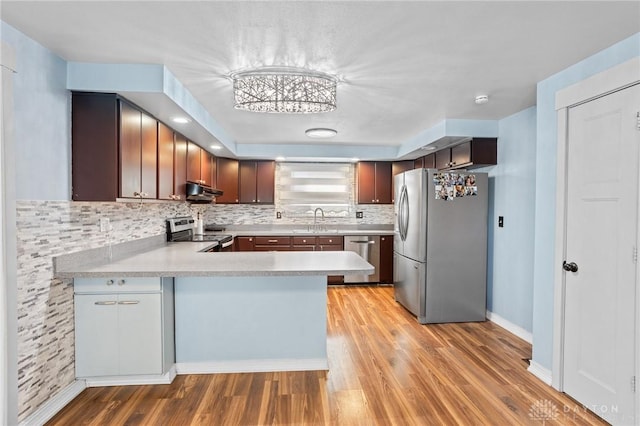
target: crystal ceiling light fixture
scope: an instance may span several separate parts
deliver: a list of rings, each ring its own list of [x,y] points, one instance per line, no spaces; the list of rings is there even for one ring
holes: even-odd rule
[[[282,67],[265,67],[251,70],[235,72],[230,75],[233,85],[235,108],[248,111],[274,113],[288,113],[299,114],[329,112],[336,109],[336,97],[337,77],[325,73],[298,68]]]

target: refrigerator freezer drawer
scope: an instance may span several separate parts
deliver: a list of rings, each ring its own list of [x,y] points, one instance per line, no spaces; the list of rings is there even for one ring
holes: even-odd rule
[[[412,260],[397,253],[394,253],[394,292],[395,300],[416,316],[421,323],[425,323],[425,272],[426,264]]]

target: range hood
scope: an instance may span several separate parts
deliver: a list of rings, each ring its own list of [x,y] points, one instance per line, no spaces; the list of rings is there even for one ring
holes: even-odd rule
[[[220,196],[224,193],[221,190],[212,188],[208,186],[199,183],[191,182],[187,182],[186,189],[186,197],[187,201],[194,203],[210,203],[218,196]]]

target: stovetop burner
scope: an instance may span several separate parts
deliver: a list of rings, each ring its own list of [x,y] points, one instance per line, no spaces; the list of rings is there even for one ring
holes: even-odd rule
[[[194,234],[193,224],[194,222],[193,218],[189,217],[179,217],[166,220],[167,228],[167,241],[172,242],[215,242],[222,244],[233,241],[233,236],[231,235],[209,232],[205,232],[204,234]]]

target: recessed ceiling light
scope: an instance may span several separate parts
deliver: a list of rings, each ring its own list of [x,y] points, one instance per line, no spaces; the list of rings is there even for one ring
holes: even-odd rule
[[[179,124],[186,124],[190,122],[189,118],[176,116],[172,118],[172,121]]]
[[[311,129],[307,129],[305,132],[306,135],[311,138],[329,138],[334,137],[337,133],[337,131],[333,129],[325,128],[313,128]]]
[[[424,146],[420,148],[423,150],[432,151],[436,149],[436,147],[434,146]]]
[[[489,99],[490,98],[486,95],[478,95],[480,96],[476,96],[475,101],[476,104],[483,104],[488,103]]]
[[[350,161],[355,163],[356,162],[360,161],[359,160],[359,158],[355,157],[353,159],[352,157]]]
[[[277,156],[275,159],[275,161],[285,161],[285,157],[281,156]]]
[[[210,148],[214,150],[218,150],[222,149],[222,147],[218,145],[210,145]]]

